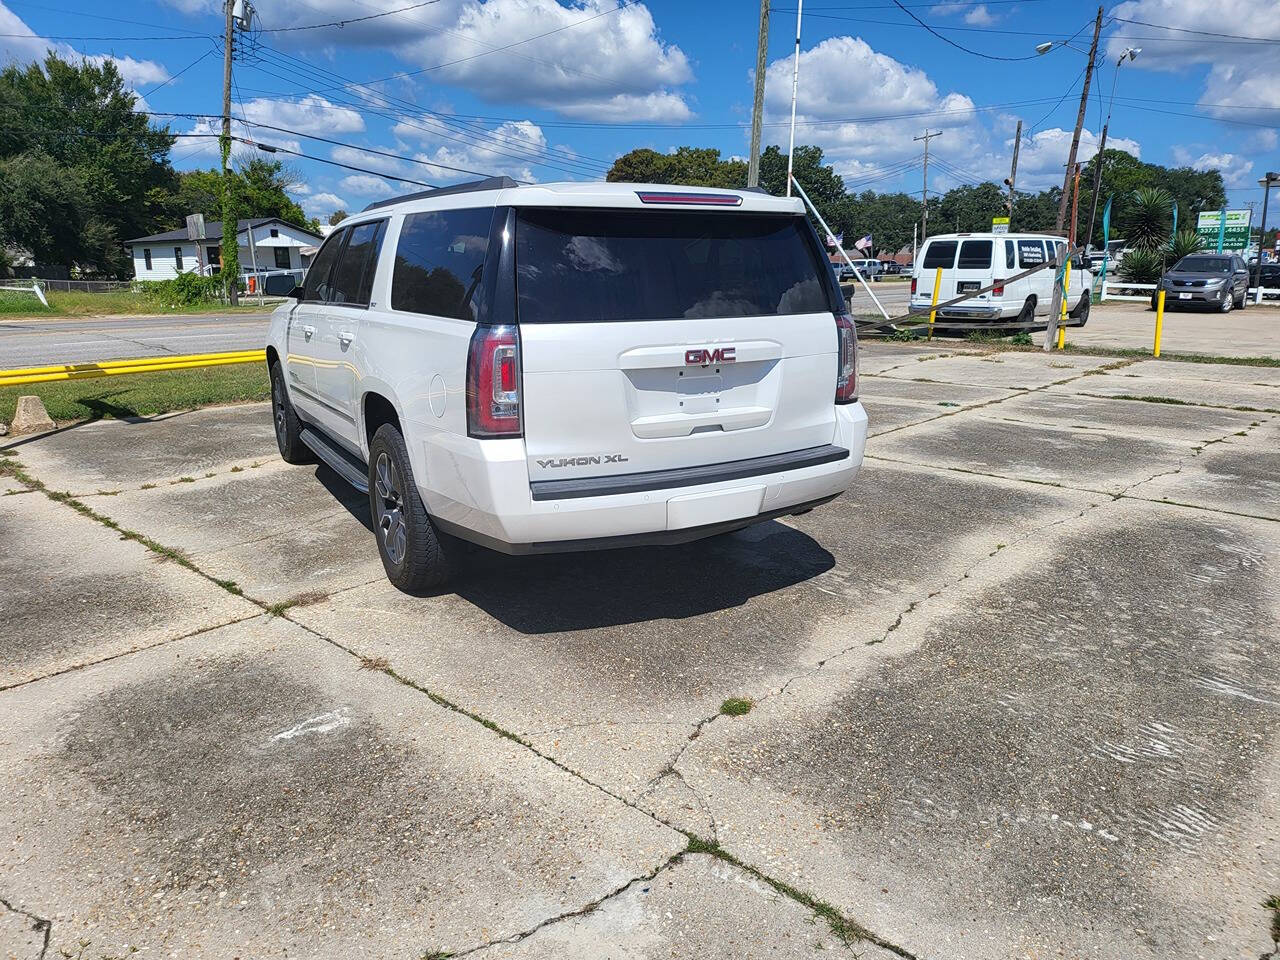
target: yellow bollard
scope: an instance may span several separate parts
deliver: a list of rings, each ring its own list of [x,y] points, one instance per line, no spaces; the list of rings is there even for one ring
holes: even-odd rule
[[[1157,358],[1160,356],[1160,349],[1165,301],[1166,292],[1162,289],[1158,292],[1156,316],[1153,356]]]
[[[935,276],[935,282],[933,286],[931,305],[936,307],[939,297],[939,293],[942,275],[942,267],[938,267]],[[934,326],[936,315],[936,310],[931,310],[929,320],[928,341],[932,340]]]
[[[1069,285],[1071,270],[1071,263],[1069,259],[1065,266],[1060,320],[1057,335],[1057,350],[1063,350],[1065,346],[1065,326],[1068,318],[1069,298]]]

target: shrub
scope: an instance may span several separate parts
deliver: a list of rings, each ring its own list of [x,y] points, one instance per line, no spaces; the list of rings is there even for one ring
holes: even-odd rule
[[[193,273],[183,273],[172,279],[144,283],[141,288],[143,293],[149,298],[170,307],[183,306],[209,302],[215,302],[221,299],[222,287],[221,277],[216,276],[203,276]]]
[[[1161,251],[1137,248],[1128,250],[1118,266],[1121,279],[1131,283],[1144,284],[1157,283],[1163,271],[1163,255]]]

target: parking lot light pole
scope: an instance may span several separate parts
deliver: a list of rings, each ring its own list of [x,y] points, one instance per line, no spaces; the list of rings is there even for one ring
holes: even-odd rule
[[[1257,265],[1255,271],[1256,303],[1262,303],[1261,270],[1270,190],[1272,183],[1280,183],[1280,172],[1273,172],[1269,171],[1257,182],[1264,188],[1264,193],[1260,226]]]

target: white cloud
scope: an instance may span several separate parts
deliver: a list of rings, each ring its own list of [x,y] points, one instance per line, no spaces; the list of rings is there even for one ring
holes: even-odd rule
[[[337,105],[316,94],[310,94],[299,100],[257,98],[238,104],[238,112],[252,123],[270,124],[299,132],[330,136],[334,134],[365,131],[364,120],[358,111],[349,107]]]
[[[1019,154],[1018,185],[1020,189],[1039,189],[1054,185],[1061,185],[1065,174],[1065,166],[1069,153],[1073,131],[1055,127],[1037,132],[1029,137],[1024,137]],[[1077,163],[1086,163],[1097,153],[1098,136],[1088,130],[1083,130],[1077,152]],[[1139,158],[1141,154],[1140,143],[1131,139],[1108,137],[1107,150],[1120,150]],[[1011,138],[1007,145],[1012,150]]]
[[[508,175],[518,180],[531,182],[537,179],[527,158],[531,155],[572,163],[574,154],[566,150],[550,151],[545,134],[538,125],[529,120],[505,122],[483,132],[483,137],[459,138],[457,131],[444,126],[436,118],[424,117],[413,123],[399,123],[393,129],[393,133],[405,140],[415,140],[426,148],[415,155],[418,159],[441,165],[430,169],[431,180],[450,181],[476,176]]]
[[[324,192],[306,197],[301,204],[305,212],[314,217],[326,217],[336,210],[348,210],[346,201],[332,193]]]
[[[964,23],[976,26],[986,26],[996,23],[997,17],[991,13],[986,5],[981,3],[976,5],[964,15]]]
[[[1252,43],[1203,35],[1215,33],[1228,33],[1243,36],[1275,37],[1280,5],[1273,0],[1259,5],[1252,0],[1127,0],[1110,11],[1117,17],[1145,22],[1141,24],[1118,23],[1115,37],[1108,40],[1107,51],[1113,61],[1127,45],[1140,45],[1142,53],[1125,68],[1184,72],[1190,65],[1207,64],[1209,69],[1199,103],[1202,110],[1214,117],[1275,124],[1280,106],[1280,73],[1276,69],[1275,43]],[[1132,35],[1142,35],[1141,41],[1131,40]]]
[[[366,174],[354,174],[344,177],[338,185],[348,192],[363,196],[379,197],[392,195],[397,192],[384,178]]]
[[[133,88],[159,83],[169,79],[170,75],[164,66],[154,61],[102,54],[83,54],[67,44],[45,40],[33,32],[25,22],[0,2],[0,64],[12,63],[23,64],[43,60],[50,49],[64,59],[74,63],[84,60],[99,66],[108,60],[115,64],[126,84]]]
[[[308,183],[298,183],[289,188],[289,192],[298,196],[306,196],[312,194],[312,189]]]
[[[822,146],[826,158],[842,176],[855,179],[881,178],[864,186],[877,189],[891,187],[899,175],[892,170],[917,158],[923,146],[912,139],[924,125],[944,131],[944,137],[930,146],[957,161],[973,159],[990,140],[977,121],[973,101],[957,92],[942,94],[926,73],[876,51],[861,38],[842,36],[826,39],[801,54],[797,115],[797,141]],[[783,56],[769,65],[766,75],[766,118],[772,125],[767,132],[771,143],[785,143],[791,91],[792,58]],[[876,121],[887,112],[929,114],[912,123]],[[931,169],[931,181],[944,176],[940,170]],[[848,121],[840,123],[815,123],[832,120]]]
[[[1252,187],[1258,178],[1250,176],[1255,163],[1234,153],[1205,153],[1188,163],[1196,171],[1218,170],[1221,174],[1225,185],[1230,188]]]

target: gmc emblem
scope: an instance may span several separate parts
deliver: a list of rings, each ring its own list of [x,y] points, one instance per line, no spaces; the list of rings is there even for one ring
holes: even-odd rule
[[[685,365],[696,365],[705,366],[715,363],[727,363],[736,361],[736,347],[724,347],[713,349],[702,348],[686,350],[685,357]]]

